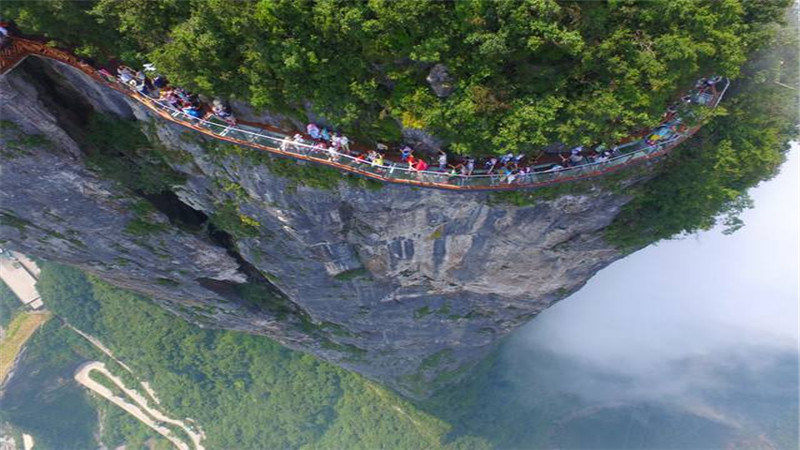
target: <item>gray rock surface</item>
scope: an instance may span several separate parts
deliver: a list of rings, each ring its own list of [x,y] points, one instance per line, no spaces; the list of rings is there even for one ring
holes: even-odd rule
[[[0,80],[3,120],[14,122],[24,134],[43,134],[49,142],[12,154],[3,151],[0,236],[9,248],[80,267],[114,284],[148,295],[170,310],[202,326],[231,329],[267,336],[372,378],[413,397],[423,397],[435,388],[457,379],[491,350],[498,340],[585,283],[597,271],[622,256],[602,239],[602,232],[629,199],[623,195],[598,190],[584,195],[566,195],[525,208],[494,203],[488,194],[450,192],[386,185],[374,191],[342,181],[334,189],[315,189],[276,174],[267,158],[253,159],[253,150],[214,152],[212,142],[176,124],[157,119],[141,105],[63,65],[31,58]],[[211,217],[222,203],[235,201],[240,212],[259,222],[257,236],[236,238],[227,250],[204,233],[186,231],[171,225],[168,215],[153,213],[151,219],[165,225],[165,230],[146,236],[134,236],[125,229],[135,218],[130,208],[139,198],[116,183],[102,178],[87,168],[77,139],[80,117],[64,118],[70,108],[93,110],[148,122],[151,138],[192,157],[171,167],[185,176],[186,182],[173,190],[183,203]],[[288,305],[288,314],[225,294],[224,289],[252,279],[254,268]],[[68,102],[54,106],[46,85],[54,86]],[[3,148],[10,148],[14,133],[2,133]]]
[[[437,97],[443,98],[448,96],[452,93],[454,89],[452,76],[449,74],[448,69],[444,64],[438,63],[432,67],[426,79]]]

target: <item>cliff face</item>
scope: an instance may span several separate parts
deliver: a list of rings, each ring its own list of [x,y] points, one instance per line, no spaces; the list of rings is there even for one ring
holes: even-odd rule
[[[432,388],[453,380],[490,351],[496,341],[582,285],[596,272],[622,255],[602,240],[602,232],[629,198],[623,195],[599,190],[583,195],[566,195],[525,208],[494,203],[488,194],[448,192],[387,185],[374,189],[344,179],[331,189],[318,189],[284,173],[299,166],[257,157],[253,149],[223,149],[194,132],[155,117],[135,102],[58,63],[30,58],[0,80],[3,116],[3,170],[0,194],[1,234],[5,245],[23,252],[80,267],[112,283],[150,296],[169,310],[200,325],[264,335],[380,381],[411,396],[425,396]],[[159,209],[147,212],[147,221],[156,224],[147,233],[135,232],[131,224],[141,219],[140,196],[88,169],[81,143],[81,130],[92,111],[141,121],[153,141],[164,145],[172,155],[170,166],[186,180],[168,193],[148,197]],[[227,234],[205,221],[209,216],[236,216],[238,211],[257,233]]]

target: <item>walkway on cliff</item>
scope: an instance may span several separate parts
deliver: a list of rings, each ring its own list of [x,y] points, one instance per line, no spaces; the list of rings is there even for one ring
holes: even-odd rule
[[[665,121],[645,136],[658,136],[657,140],[638,139],[615,147],[610,156],[564,168],[551,163],[533,167],[531,171],[510,176],[504,173],[464,175],[432,170],[416,170],[408,168],[406,164],[388,161],[383,164],[374,164],[350,155],[330,152],[304,140],[300,141],[293,140],[288,132],[251,123],[232,125],[214,117],[199,119],[158,100],[134,91],[105,70],[96,68],[68,52],[51,47],[42,42],[14,36],[0,52],[0,76],[10,71],[29,55],[45,57],[77,68],[97,82],[116,90],[144,105],[163,119],[220,140],[290,158],[325,165],[382,182],[459,191],[502,191],[527,189],[600,176],[636,164],[662,157],[697,131],[701,125],[686,127],[674,111],[666,115]],[[684,97],[690,102],[714,109],[722,99],[730,83],[724,78],[724,87],[711,93],[695,90]]]

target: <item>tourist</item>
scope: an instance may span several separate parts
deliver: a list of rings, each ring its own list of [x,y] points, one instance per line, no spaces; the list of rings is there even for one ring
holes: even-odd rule
[[[229,108],[225,105],[220,100],[215,99],[212,105],[212,112],[218,117],[224,121],[230,126],[235,126],[237,123]]]
[[[411,154],[410,153],[406,161],[408,163],[409,169],[413,169],[417,161],[416,157]]]
[[[197,108],[201,108],[202,104],[197,93],[188,93],[187,96],[187,102]]]
[[[346,135],[342,135],[339,140],[341,149],[342,149],[345,154],[350,154],[349,140]]]
[[[323,128],[320,133],[320,138],[325,141],[328,142],[331,140],[331,137],[327,128]]]
[[[703,78],[698,79],[694,87],[696,89],[701,89],[706,86],[706,83],[707,79],[703,77]]]
[[[134,90],[140,94],[145,96],[149,96],[149,91],[145,83],[141,80],[135,78],[129,80],[127,84]]]
[[[498,162],[498,158],[496,157],[492,157],[485,163],[485,167],[487,170],[487,174],[492,174]]]
[[[404,146],[401,150],[401,161],[406,163],[409,159],[414,157],[412,155],[413,151],[409,146]]]
[[[518,175],[518,180],[520,184],[524,184],[532,180],[530,180],[533,171],[530,166],[527,166],[520,169]]]
[[[311,136],[313,140],[319,140],[320,138],[320,130],[317,126],[317,125],[313,123],[309,123],[307,126],[307,134]]]
[[[161,75],[157,75],[153,80],[153,84],[156,88],[161,89],[162,89],[166,88],[168,84],[168,80],[163,76]]]
[[[295,133],[295,134],[292,138],[293,145],[288,148],[292,149],[297,152],[302,151],[306,148],[304,144],[305,144],[303,137],[300,133]]]
[[[338,155],[339,155],[335,148],[331,146],[329,147],[323,144],[322,145],[322,151],[327,150],[329,156],[329,160],[333,162],[337,162],[338,160]]]
[[[439,153],[438,164],[439,162],[439,170],[443,172],[447,172],[447,156],[445,152],[440,150]]]
[[[513,168],[509,166],[511,165],[504,165],[502,169],[503,171],[503,176],[502,180],[503,180],[510,184],[513,182],[516,177]]]
[[[181,109],[183,110],[182,111],[192,119],[197,119],[198,121],[202,119],[203,118],[203,114],[201,110],[197,107],[191,104]]]
[[[122,83],[127,84],[135,78],[135,73],[127,66],[122,65],[117,68],[118,77]]]
[[[177,96],[172,90],[165,90],[160,92],[160,95],[158,100],[162,103],[166,103],[172,108],[177,110],[181,109],[180,99]]]
[[[112,82],[116,81],[116,77],[107,70],[104,68],[100,68],[102,69],[97,70],[97,72],[104,80],[108,82]]]
[[[191,103],[189,94],[187,93],[185,89],[178,87],[173,89],[173,91],[178,98],[184,103],[187,104]]]
[[[465,167],[464,167],[466,171],[466,175],[470,176],[473,174],[475,165],[475,159],[471,157],[467,157]]]
[[[11,42],[10,34],[7,27],[5,26],[0,26],[0,49],[4,49],[9,46],[10,46],[12,41]]]
[[[147,77],[144,73],[144,72],[140,70],[135,72],[135,77],[139,82],[143,83],[147,83]]]
[[[316,142],[311,148],[312,151],[322,153],[326,153],[327,149],[324,143],[318,142]]]

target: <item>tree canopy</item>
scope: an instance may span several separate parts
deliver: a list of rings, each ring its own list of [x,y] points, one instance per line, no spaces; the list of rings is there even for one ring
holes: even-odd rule
[[[489,448],[485,441],[474,436],[447,436],[451,426],[375,383],[308,355],[286,349],[265,337],[229,331],[201,329],[171,315],[147,299],[105,283],[69,267],[48,263],[42,265],[41,290],[43,300],[60,318],[93,333],[143,380],[148,381],[158,394],[162,408],[176,418],[190,417],[206,432],[206,448],[262,449],[267,448],[393,448],[397,449],[444,448]],[[64,386],[82,360],[102,360],[131,386],[137,385],[129,374],[55,319],[31,340],[31,348],[19,370],[36,376],[19,377],[15,392],[0,403],[0,418],[44,440],[44,448],[90,448],[94,424],[101,420],[100,439],[107,447],[144,441],[157,435],[99,399],[92,405],[102,414],[98,418],[81,389],[72,383]],[[50,393],[54,384],[60,386],[56,395]],[[51,420],[58,420],[57,426],[47,424]],[[65,436],[58,446],[58,435]]]
[[[591,2],[540,0],[501,2],[481,0],[432,2],[423,0],[315,1],[275,0],[250,1],[226,0],[97,0],[82,2],[59,0],[47,2],[2,2],[2,16],[14,19],[25,33],[42,33],[99,59],[116,58],[131,62],[152,61],[177,84],[209,95],[240,98],[260,107],[286,112],[301,118],[313,112],[347,133],[371,139],[397,139],[400,127],[423,128],[447,140],[452,151],[476,154],[538,149],[552,142],[578,143],[611,142],[658,121],[667,104],[695,78],[715,73],[735,78],[748,54],[766,41],[770,34],[767,24],[778,21],[789,1],[749,2],[743,0],[644,2],[627,1]],[[444,64],[452,78],[453,93],[439,99],[425,79],[434,64]]]
[[[734,87],[724,107],[724,113],[708,123],[692,139],[675,149],[666,165],[656,178],[631,190],[634,197],[607,230],[607,237],[622,248],[635,249],[661,239],[711,228],[719,223],[730,233],[742,226],[738,213],[752,205],[746,190],[777,173],[792,140],[797,139],[800,120],[800,96],[796,86],[800,86],[800,61],[798,57],[800,37],[797,19],[771,36],[770,45],[752,55],[750,61],[743,66],[741,79]]]

